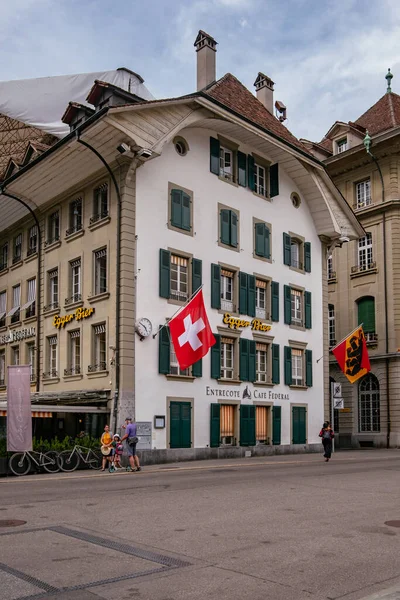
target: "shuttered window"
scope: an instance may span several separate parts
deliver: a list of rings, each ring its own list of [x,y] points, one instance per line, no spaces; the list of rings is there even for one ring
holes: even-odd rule
[[[192,294],[202,286],[202,261],[194,258],[190,261],[190,259],[172,253],[167,250],[161,249],[160,250],[159,293],[161,297],[178,301],[185,302],[189,299],[190,294],[189,287],[189,270],[191,262],[192,278]]]
[[[260,383],[267,383],[269,379],[268,374],[268,356],[267,354],[268,348],[267,344],[256,343],[256,381]]]
[[[171,221],[171,226],[187,231],[191,231],[191,199],[189,195],[182,190],[178,189],[172,189],[170,201],[171,203],[170,209]]]
[[[365,297],[358,300],[358,324],[363,324],[363,329],[365,333],[376,333],[375,316],[375,301],[373,297]]]
[[[234,379],[234,350],[235,340],[231,338],[221,337],[220,344],[220,352],[221,368],[220,377],[224,379]]]
[[[254,229],[255,245],[255,254],[256,256],[269,259],[270,257],[270,231],[265,223],[255,223]]]
[[[234,273],[225,269],[221,269],[220,282],[220,291],[221,301],[220,305],[222,310],[230,311],[234,311],[234,305],[233,301],[234,295]]]
[[[260,443],[269,443],[269,418],[268,420],[270,409],[266,406],[256,406],[256,441]]]
[[[256,345],[255,341],[242,338],[239,341],[239,348],[240,352],[239,361],[239,376],[242,381],[247,381],[254,382],[256,379]]]
[[[292,348],[291,352],[292,358],[292,385],[299,386],[304,385],[303,362],[303,351],[298,349]]]
[[[222,404],[220,408],[220,431],[221,443],[225,445],[233,445],[235,441],[234,439],[235,429],[235,415],[236,405],[224,405]]]
[[[221,243],[236,248],[238,245],[238,216],[236,212],[232,210],[228,209],[220,209],[220,239]]]

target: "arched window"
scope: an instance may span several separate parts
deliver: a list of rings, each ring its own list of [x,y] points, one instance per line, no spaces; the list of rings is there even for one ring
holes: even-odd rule
[[[361,381],[359,385],[359,400],[358,404],[359,422],[359,432],[380,432],[380,400],[379,383],[376,377],[372,374],[367,374]]]
[[[365,333],[376,333],[375,324],[375,302],[374,297],[369,296],[365,296],[357,301],[358,307],[358,325],[363,324],[363,329]]]

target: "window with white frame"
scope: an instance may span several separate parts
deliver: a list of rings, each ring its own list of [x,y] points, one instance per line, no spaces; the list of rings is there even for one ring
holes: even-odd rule
[[[17,263],[18,262],[22,259],[22,234],[18,234],[14,239],[13,246],[13,264]]]
[[[26,310],[25,317],[28,318],[34,316],[36,313],[36,278],[33,278],[27,281],[27,301],[21,308],[21,310]]]
[[[60,214],[58,209],[49,215],[47,225],[47,236],[46,245],[52,244],[60,239]]]
[[[174,300],[185,301],[188,299],[188,270],[189,262],[187,258],[186,258],[171,254],[170,275],[170,298]]]
[[[302,243],[297,240],[293,238],[291,238],[291,266],[295,268],[301,269],[303,268],[302,259],[303,254],[302,249]]]
[[[108,183],[104,183],[94,189],[93,194],[93,214],[90,220],[90,223],[94,223],[109,216],[109,210],[108,187]]]
[[[1,386],[5,385],[5,375],[6,371],[5,354],[5,350],[0,350],[0,384]]]
[[[336,142],[337,148],[337,153],[339,154],[347,150],[348,148],[347,137],[341,139]]]
[[[235,341],[233,338],[221,337],[220,347],[221,349],[221,379],[234,379],[234,353]]]
[[[267,292],[267,287],[268,285],[266,281],[258,279],[256,279],[256,317],[260,319],[268,319],[269,317],[268,311]]]
[[[335,314],[334,305],[330,304],[328,306],[328,323],[329,343],[329,347],[333,347],[336,343],[335,328]]]
[[[93,325],[93,361],[92,365],[90,365],[88,370],[91,372],[102,371],[106,370],[107,366],[106,339],[106,324],[104,323]]]
[[[58,377],[57,361],[58,357],[58,351],[57,353],[58,345],[58,339],[56,335],[54,336],[49,336],[47,339],[47,360],[48,372],[44,375],[49,378],[54,378]]]
[[[7,293],[7,291],[0,292],[0,327],[1,327],[5,325],[5,319],[7,311]]]
[[[220,146],[220,176],[230,181],[234,181],[234,152],[230,149]]]
[[[82,198],[80,197],[72,201],[69,205],[69,228],[66,232],[67,236],[79,231],[82,229]]]
[[[0,259],[0,271],[8,267],[8,243],[4,243],[1,248]]]
[[[373,256],[372,235],[369,231],[366,235],[359,239],[358,244],[358,266],[360,271],[367,270],[372,268],[373,262]]]
[[[94,284],[94,291],[95,295],[101,294],[107,292],[107,249],[105,248],[94,251],[94,275],[95,279]]]
[[[262,166],[256,163],[255,162],[254,169],[254,191],[258,194],[263,196],[267,196],[266,173],[266,169]]]
[[[291,288],[291,323],[295,325],[302,326],[303,324],[303,292],[299,290]]]
[[[327,275],[328,281],[334,279],[333,262],[333,258],[332,253],[329,257],[328,255],[327,264]]]
[[[268,383],[268,346],[267,344],[256,342],[256,381],[260,383]]]
[[[225,269],[221,269],[221,310],[234,311],[234,273],[231,271]]]
[[[292,360],[292,386],[302,386],[304,382],[303,369],[303,351],[298,349],[292,348],[291,352]]]
[[[27,357],[28,363],[30,367],[30,377],[31,381],[35,381],[35,344],[33,343],[29,343],[25,346],[27,346]]]
[[[81,292],[81,258],[79,258],[74,260],[69,263],[70,267],[70,284],[71,298],[67,299],[66,303],[71,303],[80,301],[82,299]]]
[[[68,368],[64,372],[65,375],[79,375],[81,372],[81,339],[80,330],[74,330],[69,332],[69,347]]]
[[[19,321],[20,319],[21,297],[21,288],[20,283],[12,288],[13,294],[13,305],[11,311],[6,315],[11,317],[11,322],[14,323]]]
[[[27,256],[33,255],[37,252],[38,238],[38,229],[36,224],[29,228],[28,235],[28,245]]]
[[[170,374],[173,375],[189,376],[190,372],[189,368],[182,370],[180,368],[175,352],[172,342],[170,345]]]
[[[53,309],[58,308],[59,304],[59,296],[58,273],[58,268],[54,268],[48,272],[48,284],[49,302],[49,306],[45,308],[49,310]]]
[[[363,181],[356,183],[356,207],[361,208],[365,207],[371,204],[371,185],[370,178]]]
[[[378,379],[373,374],[369,373],[363,378],[361,380],[359,384],[359,400],[358,404],[359,420],[359,432],[380,432],[380,392]]]
[[[11,349],[11,353],[12,365],[14,365],[18,366],[20,363],[20,350],[19,346],[13,346]]]

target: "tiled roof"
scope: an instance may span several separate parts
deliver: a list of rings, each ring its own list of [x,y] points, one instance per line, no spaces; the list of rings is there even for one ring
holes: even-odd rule
[[[355,125],[360,125],[369,131],[369,135],[373,135],[385,131],[394,127],[400,126],[400,96],[390,91],[380,98],[374,105],[355,121]]]
[[[319,141],[318,145],[331,152],[333,152],[333,145],[332,140],[328,139],[330,138],[325,138],[320,142]]]
[[[201,92],[203,94],[217,101],[244,118],[265,129],[304,152],[315,159],[305,146],[273,115],[262,104],[233,74],[228,73],[219,80]]]

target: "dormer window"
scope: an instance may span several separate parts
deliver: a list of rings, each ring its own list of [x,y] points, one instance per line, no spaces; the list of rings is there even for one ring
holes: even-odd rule
[[[348,148],[348,144],[347,137],[346,137],[337,141],[337,154],[339,154],[346,151]]]

